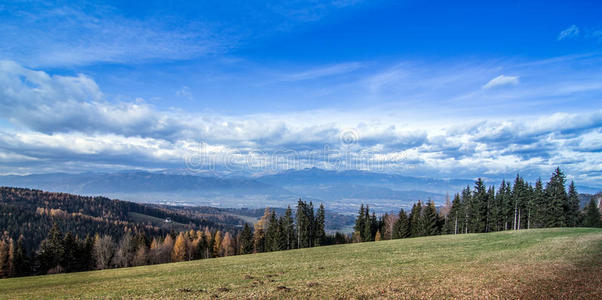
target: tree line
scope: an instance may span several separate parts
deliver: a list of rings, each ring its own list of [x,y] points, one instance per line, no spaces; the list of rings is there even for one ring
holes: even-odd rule
[[[114,217],[114,209],[108,210],[97,202],[105,199],[87,198],[89,214],[101,216],[91,224],[112,224],[109,231],[84,236],[79,235],[89,222],[90,215],[77,215],[85,218],[86,222],[77,223],[79,219],[66,218],[63,210],[57,209],[35,213],[55,222],[36,248],[27,247],[26,237],[22,232],[16,240],[6,229],[0,237],[0,278],[29,275],[104,269],[183,261],[244,254],[285,250],[354,242],[362,242],[445,234],[473,233],[548,227],[572,227],[576,226],[601,227],[600,211],[593,198],[584,210],[580,210],[578,194],[573,181],[566,190],[565,175],[557,168],[545,186],[540,179],[533,186],[518,175],[513,184],[503,181],[497,189],[493,186],[487,187],[479,177],[472,188],[468,186],[438,210],[433,201],[414,203],[408,213],[402,208],[398,214],[386,214],[379,216],[367,206],[361,205],[354,227],[354,232],[350,236],[341,233],[325,234],[325,210],[322,204],[316,209],[312,203],[299,200],[294,211],[289,206],[280,217],[273,210],[266,208],[262,217],[253,225],[245,223],[242,229],[207,226],[187,229],[179,232],[165,232],[150,226],[131,226],[126,222]],[[23,190],[18,194],[11,194],[9,189],[2,188],[0,195],[9,195],[7,203],[16,203],[22,198],[34,204],[34,196],[44,196],[39,191]],[[67,194],[52,194],[59,200],[67,199],[70,207],[76,208]],[[22,230],[35,224],[25,220],[17,226],[7,227]],[[3,205],[7,212],[19,211],[14,206]]]
[[[150,236],[144,231],[134,231],[127,228],[117,241],[113,236],[106,234],[102,235],[98,234],[81,238],[70,231],[63,233],[55,222],[47,236],[40,244],[36,251],[29,254],[24,244],[25,239],[22,234],[16,242],[6,232],[0,240],[0,278],[31,275],[106,269],[202,259],[318,246],[328,244],[348,242],[343,234],[329,236],[324,232],[325,210],[322,204],[316,209],[309,203],[299,200],[294,217],[291,207],[279,218],[272,209],[267,208],[264,214],[254,225],[253,229],[246,222],[242,230],[230,231],[213,230],[206,226],[204,230],[191,230],[167,234],[163,236]]]
[[[397,215],[387,214],[377,218],[374,212],[370,215],[369,207],[362,205],[357,216],[352,241],[359,242],[447,234],[475,233],[536,228],[585,226],[586,227],[601,227],[600,211],[593,197],[584,209],[580,210],[579,196],[573,181],[566,189],[566,177],[558,167],[545,185],[540,178],[533,185],[525,181],[521,176],[517,175],[513,184],[503,181],[497,189],[493,186],[487,187],[481,178],[477,179],[473,187],[468,186],[460,193],[456,193],[451,204],[448,200],[438,211],[433,201],[414,203],[408,214],[402,208]]]

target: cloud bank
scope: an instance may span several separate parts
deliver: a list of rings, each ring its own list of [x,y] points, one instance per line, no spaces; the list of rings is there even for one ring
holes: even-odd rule
[[[407,174],[451,177],[496,176],[520,171],[537,176],[560,165],[582,183],[597,183],[602,177],[602,109],[593,109],[588,112],[572,113],[553,113],[533,118],[520,118],[504,120],[458,120],[440,125],[423,126],[418,123],[402,122],[383,113],[369,121],[366,115],[376,113],[369,111],[343,111],[323,110],[275,114],[256,114],[232,116],[209,113],[191,113],[175,109],[161,110],[141,99],[117,102],[107,99],[95,81],[87,75],[61,76],[27,68],[10,61],[0,62],[0,117],[7,123],[0,130],[0,173],[18,174],[63,171],[75,172],[98,170],[144,169],[184,169],[191,166],[201,171],[208,168],[250,174],[272,172],[290,168],[319,167],[330,169],[348,168]],[[489,82],[491,87],[518,82],[518,77],[500,75]]]

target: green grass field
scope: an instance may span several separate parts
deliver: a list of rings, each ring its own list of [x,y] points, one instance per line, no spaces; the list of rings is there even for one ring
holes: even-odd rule
[[[484,234],[452,235],[334,246],[230,257],[142,267],[0,280],[0,298],[6,298],[184,298],[210,298],[214,297],[235,299],[258,298],[412,298],[525,298],[602,299],[602,229],[576,228],[572,229],[544,229]]]

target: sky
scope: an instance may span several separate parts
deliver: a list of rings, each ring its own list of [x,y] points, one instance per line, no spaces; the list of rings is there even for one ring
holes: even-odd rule
[[[169,1],[88,2],[78,1],[0,1],[0,174],[24,174],[66,172],[107,172],[134,170],[256,175],[294,168],[354,169],[440,178],[508,178],[519,172],[528,178],[547,177],[559,165],[570,179],[582,185],[602,187],[602,6],[598,1],[385,1],[338,0],[334,1]]]

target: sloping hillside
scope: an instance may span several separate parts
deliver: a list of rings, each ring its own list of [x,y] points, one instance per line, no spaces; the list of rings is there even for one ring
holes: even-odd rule
[[[25,238],[26,247],[33,250],[45,238],[53,223],[57,223],[63,231],[70,231],[75,235],[83,237],[97,233],[110,235],[117,239],[125,232],[124,228],[142,230],[150,236],[157,235],[163,235],[169,232],[208,227],[219,229],[233,230],[235,226],[244,223],[240,218],[230,217],[217,214],[211,215],[187,214],[174,210],[167,206],[154,206],[135,203],[126,201],[114,200],[103,197],[88,197],[62,193],[56,193],[20,188],[0,187],[0,228],[2,232],[6,232],[15,240],[22,234]],[[169,218],[172,222],[168,223],[161,222]]]
[[[142,267],[0,280],[0,298],[37,298],[72,297],[93,298],[99,297],[186,298],[208,298],[215,297],[232,299],[297,297],[302,298],[448,298],[452,297],[471,298],[529,298],[599,299],[602,291],[602,229],[573,228],[569,229],[545,229],[483,234],[451,235],[321,247]]]

